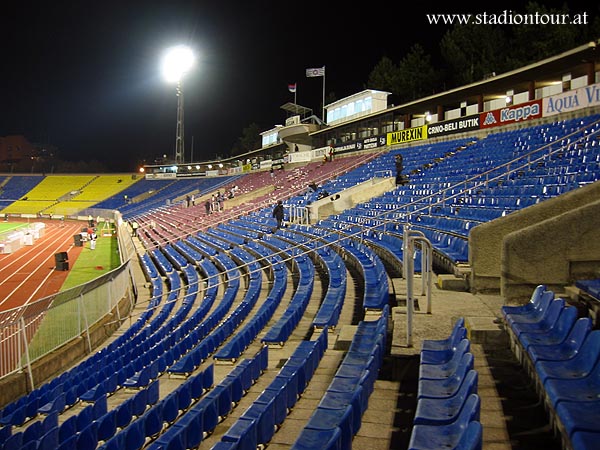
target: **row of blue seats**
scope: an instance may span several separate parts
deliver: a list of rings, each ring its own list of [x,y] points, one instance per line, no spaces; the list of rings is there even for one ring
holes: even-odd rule
[[[188,283],[188,289],[197,291],[197,275],[194,270],[190,271],[187,261],[169,248],[163,248],[164,253],[152,252],[152,259],[146,255],[144,258],[144,265],[148,276],[153,282],[154,293],[160,289],[161,283],[154,283],[158,278],[158,270],[153,264],[159,264],[162,272],[168,275],[168,279],[173,288],[169,294],[172,295],[168,304],[174,303],[177,296],[177,291],[181,286],[179,278],[175,275],[169,262],[173,262],[177,264],[179,269],[183,271]],[[152,352],[144,353],[145,359],[138,372],[130,373],[131,377],[121,380],[122,386],[138,387],[144,385],[157,376],[157,366],[156,361],[148,366],[144,365],[148,362],[148,356]],[[85,393],[90,401],[95,399],[106,393],[110,393],[111,389],[106,386],[115,384],[111,381],[114,377],[109,381],[103,383],[99,381],[98,385],[81,395],[81,399],[85,399]],[[138,336],[142,341],[149,337],[149,328],[145,328],[146,333]],[[160,296],[158,299],[154,298],[151,300],[158,301],[151,306],[153,310],[160,300]],[[148,342],[144,342],[143,350],[149,350]],[[62,406],[54,407],[49,409],[45,412],[50,412],[55,408],[61,410]],[[111,352],[120,348],[112,346]],[[161,370],[164,370],[168,364],[164,364]],[[161,324],[157,324],[154,328],[158,328]],[[61,404],[60,400],[54,403]],[[114,372],[124,373],[116,370]],[[129,356],[133,356],[130,352]]]
[[[592,321],[588,316],[580,317],[577,308],[569,305],[561,298],[556,298],[553,292],[547,289],[545,285],[539,285],[533,292],[531,297],[526,304],[518,306],[505,305],[501,308],[505,326],[511,338],[511,345],[515,354],[528,370],[534,381],[538,392],[548,410],[551,422],[560,433],[565,447],[576,450],[595,449],[600,438],[600,402],[597,397],[600,390],[600,330],[592,329]]]
[[[381,311],[389,302],[389,285],[387,273],[381,259],[367,245],[349,237],[341,237],[324,228],[299,225],[296,225],[292,228],[298,231],[311,234],[329,243],[340,247],[357,261],[363,275],[364,283],[363,308],[367,310]]]
[[[269,294],[258,310],[247,322],[244,326],[233,335],[231,339],[216,352],[213,357],[217,360],[226,360],[233,361],[237,360],[246,348],[254,341],[258,334],[266,325],[279,305],[287,287],[287,273],[284,265],[279,256],[275,255],[274,257],[278,263],[272,266],[273,275],[273,282]],[[261,270],[255,268],[252,270]],[[232,252],[236,251],[235,247]],[[257,261],[253,260],[254,264]]]
[[[352,448],[352,441],[354,436],[360,429],[362,422],[362,416],[368,406],[368,400],[374,389],[374,385],[383,361],[383,357],[386,351],[387,333],[387,327],[389,316],[389,306],[385,305],[378,320],[360,322],[348,350],[333,379],[315,410],[301,431],[299,436],[292,446],[292,450],[305,450],[318,448],[326,450],[331,449],[348,450]]]
[[[478,374],[474,367],[474,360],[466,330],[464,317],[460,317],[456,321],[448,338],[437,340],[423,340],[420,355],[417,402],[409,444],[410,450],[435,450],[441,448],[480,450],[482,446],[482,427],[480,421],[480,399],[477,393],[478,383]]]
[[[224,379],[205,395],[184,411],[179,413],[178,417],[150,444],[146,448],[150,450],[181,450],[198,447],[207,434],[212,433],[219,423],[227,416],[266,369],[268,365],[268,347],[264,346],[251,358],[241,361]],[[110,448],[116,450],[130,447],[120,446]]]
[[[20,426],[40,413],[60,412],[76,403],[80,398],[100,384],[106,383],[106,393],[111,393],[124,383],[126,379],[134,375],[137,370],[141,370],[139,358],[149,350],[148,342],[141,344],[141,340],[136,338],[132,332],[141,329],[142,324],[151,316],[152,312],[149,308],[140,320],[126,333],[119,340],[79,365],[23,397],[18,401],[8,405],[1,412],[0,424],[5,425]],[[160,297],[153,297],[153,300],[160,300]],[[116,363],[120,369],[116,370]]]
[[[328,341],[327,329],[323,329],[315,340],[301,342],[271,382],[252,403],[229,429],[225,432],[220,441],[213,449],[224,448],[240,450],[251,450],[268,445],[277,429],[282,425],[286,417],[292,409],[310,381],[324,353],[327,349]]]
[[[403,242],[401,237],[396,234],[396,226],[392,232],[390,224],[384,231],[384,227],[380,226],[375,228],[364,228],[347,223],[341,220],[322,219],[316,226],[332,229],[336,229],[349,234],[356,238],[360,238],[368,241],[371,246],[387,251],[395,260],[395,266],[402,267],[403,263]],[[415,249],[414,266],[415,273],[421,273],[421,253],[420,249]],[[344,217],[340,215],[336,219]]]
[[[345,264],[339,254],[329,248],[318,245],[317,253],[324,263],[328,274],[328,284],[326,289],[325,296],[313,320],[313,327],[318,329],[323,328],[335,328],[338,324],[346,293],[347,273]]]
[[[158,401],[158,394],[155,402],[151,404],[150,408],[136,411],[132,404],[131,413],[127,408],[127,402],[123,403],[118,407],[107,412],[105,416],[98,420],[97,435],[97,443],[101,444],[100,448],[107,450],[115,450],[125,448],[134,450],[142,448],[148,439],[153,441],[166,428],[171,425],[208,391],[213,385],[214,377],[212,364],[204,370],[189,378],[166,396]]]
[[[306,254],[293,244],[274,235],[263,236],[264,243],[285,252],[294,262],[294,264],[298,271],[299,280],[290,302],[280,318],[276,323],[272,325],[262,338],[262,342],[269,344],[276,344],[283,345],[288,339],[304,315],[307,305],[311,298],[314,286],[315,270],[314,264]]]
[[[133,386],[138,387],[147,385],[153,379],[157,377],[159,372],[165,370],[169,362],[158,358],[164,350],[163,343],[148,339],[152,326],[145,327],[144,333],[136,335],[132,333],[140,327],[133,326],[116,341],[81,364],[74,370],[54,379],[49,385],[55,385],[51,393],[34,401],[32,399],[27,406],[31,411],[31,404],[38,404],[38,413],[50,414],[54,412],[58,413],[80,401],[96,401],[106,395],[112,393],[122,387]],[[11,412],[5,408],[3,415],[7,424],[14,425],[20,425],[26,418],[32,418],[33,414],[18,417],[22,411],[16,408]],[[143,263],[148,269],[149,276],[157,273],[150,258],[146,256]],[[148,308],[144,314],[154,309],[158,304],[160,297],[153,296]],[[154,289],[153,294],[157,293],[157,287],[162,285],[153,283]],[[84,374],[83,370],[91,371],[89,376]],[[62,388],[69,385],[68,391]],[[165,270],[171,274],[173,270]],[[151,279],[156,282],[157,277]],[[177,276],[172,280],[178,280]],[[150,313],[144,320],[150,317]]]
[[[327,273],[328,284],[325,290],[325,295],[317,312],[313,320],[313,327],[320,328],[328,327],[335,328],[338,322],[346,291],[346,278],[347,280],[346,268],[340,256],[321,242],[315,239],[314,236],[301,232],[295,225],[291,225],[289,229],[282,230],[278,230],[278,235],[282,236],[291,242],[301,244],[306,251],[311,251],[312,254],[316,254],[321,265]]]
[[[584,279],[576,280],[575,286],[580,289],[585,293],[600,301],[600,278],[596,278],[592,279]]]
[[[76,414],[65,420],[59,425],[57,412],[50,413],[45,419],[36,421],[23,431],[11,434],[4,442],[0,442],[0,449],[5,450],[15,450],[25,448],[35,450],[79,450],[96,448],[98,441],[104,437],[110,428],[107,422],[108,415],[112,417],[113,428],[124,427],[135,417],[142,415],[149,405],[153,405],[158,401],[159,393],[158,380],[145,389],[141,389],[115,409],[108,411],[107,406],[107,396],[103,395],[94,402],[84,407]]]

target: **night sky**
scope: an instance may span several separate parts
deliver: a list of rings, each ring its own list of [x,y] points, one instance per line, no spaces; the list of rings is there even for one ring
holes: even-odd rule
[[[227,154],[246,126],[255,123],[264,131],[284,122],[287,114],[279,106],[295,99],[287,84],[297,82],[297,102],[321,115],[322,78],[305,78],[305,68],[326,66],[326,90],[339,99],[364,89],[370,72],[384,55],[396,62],[417,42],[434,55],[446,27],[427,25],[425,12],[461,12],[457,10],[437,10],[417,2],[410,7],[402,2],[365,2],[361,5],[335,0],[277,1],[271,0],[223,1],[106,1],[98,2],[4,2],[0,19],[0,136],[23,134],[32,142],[55,145],[63,159],[76,161],[98,159],[114,171],[133,171],[140,160],[150,162],[155,156],[174,153],[177,98],[174,86],[163,81],[160,71],[160,59],[165,49],[175,44],[188,44],[197,54],[196,68],[184,79],[186,161],[190,158],[192,135],[194,160],[208,159]]]

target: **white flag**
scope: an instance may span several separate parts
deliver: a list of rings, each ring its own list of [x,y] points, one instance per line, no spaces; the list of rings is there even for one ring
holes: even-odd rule
[[[325,66],[324,66],[320,68],[310,68],[306,69],[306,77],[318,77],[325,76]]]

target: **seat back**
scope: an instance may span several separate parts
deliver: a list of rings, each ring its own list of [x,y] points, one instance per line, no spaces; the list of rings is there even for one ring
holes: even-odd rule
[[[471,421],[468,425],[456,447],[454,448],[457,450],[482,450],[482,424],[478,421]]]

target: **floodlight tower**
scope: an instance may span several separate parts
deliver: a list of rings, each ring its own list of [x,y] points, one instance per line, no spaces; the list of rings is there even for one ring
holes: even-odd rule
[[[184,100],[182,82],[183,77],[187,74],[194,64],[195,59],[192,50],[185,46],[181,45],[170,48],[166,51],[162,63],[162,69],[164,78],[168,82],[177,84],[176,91],[178,99],[177,110],[176,140],[175,145],[175,163],[180,164],[184,163]]]

